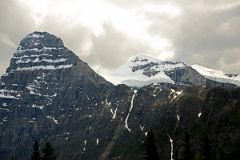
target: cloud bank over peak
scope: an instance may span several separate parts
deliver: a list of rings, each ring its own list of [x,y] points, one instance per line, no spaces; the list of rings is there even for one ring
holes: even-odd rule
[[[8,62],[20,41],[27,34],[36,30],[49,32],[62,38],[66,46],[72,50],[99,72],[106,72],[113,69],[126,62],[131,57],[140,53],[145,53],[164,60],[168,60],[183,61],[188,64],[198,64],[227,72],[236,73],[240,73],[240,48],[239,44],[240,38],[240,3],[236,0],[225,0],[201,1],[179,0],[174,1],[160,0],[134,0],[130,1],[122,0],[91,0],[87,1],[77,0],[71,0],[67,1],[61,0],[33,0],[29,1],[25,0],[2,0],[0,3],[0,15],[1,19],[0,38],[0,72],[3,73],[9,62]]]

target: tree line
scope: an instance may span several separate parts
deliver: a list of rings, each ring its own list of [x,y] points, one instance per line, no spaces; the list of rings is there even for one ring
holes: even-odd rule
[[[33,145],[33,152],[31,156],[30,160],[56,160],[56,155],[54,153],[54,149],[50,143],[51,142],[47,142],[44,147],[42,151],[43,155],[42,157],[41,154],[39,144],[37,140],[36,140]],[[17,158],[16,157],[12,157],[11,160],[17,160]]]
[[[174,152],[174,160],[224,160],[225,158],[225,154],[223,150],[218,150],[218,153],[216,154],[213,153],[212,150],[207,134],[204,135],[203,143],[202,148],[202,154],[194,157],[193,155],[194,155],[191,150],[190,139],[190,135],[187,133],[185,133],[183,139],[183,143],[180,148],[176,149],[178,150]],[[154,133],[151,129],[150,131],[148,131],[143,144],[144,146],[143,160],[162,160],[161,156],[159,156],[158,149],[156,145]],[[37,140],[36,140],[33,145],[33,152],[31,156],[30,160],[56,160],[56,156],[54,152],[54,149],[50,143],[51,142],[47,142],[44,147],[42,151],[43,155],[41,157],[41,154],[39,144]],[[12,157],[11,160],[18,160],[14,157]]]

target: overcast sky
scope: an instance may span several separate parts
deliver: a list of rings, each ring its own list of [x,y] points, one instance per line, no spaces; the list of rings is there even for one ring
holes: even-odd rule
[[[173,0],[169,1],[165,0],[0,0],[0,74],[4,72],[21,39],[33,31],[46,31],[62,38],[66,47],[75,52],[79,57],[85,61],[99,73],[107,72],[128,61],[129,58],[140,53],[143,53],[157,57],[163,60],[167,60],[182,61],[187,64],[197,64],[231,73],[240,73],[240,0],[201,0],[197,1],[187,0]]]

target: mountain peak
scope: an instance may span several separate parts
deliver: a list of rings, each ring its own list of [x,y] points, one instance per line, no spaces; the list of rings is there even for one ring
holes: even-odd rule
[[[70,68],[77,63],[78,59],[78,57],[73,53],[71,51],[64,47],[64,44],[62,40],[54,35],[47,32],[40,32],[36,31],[27,35],[27,36],[20,41],[20,44],[11,60],[11,61],[10,65],[6,72],[22,71],[45,70],[54,70],[61,69]]]
[[[47,32],[40,32],[36,31],[34,32],[29,34],[24,38],[20,41],[20,44],[18,48],[17,49],[17,53],[27,49],[43,49],[44,47],[49,48],[64,48],[64,45],[62,40],[54,35],[51,34]]]
[[[54,87],[59,86],[56,88],[62,88],[67,86],[72,83],[77,84],[85,83],[92,84],[96,85],[101,83],[108,84],[104,79],[97,74],[84,62],[79,59],[79,57],[65,47],[64,47],[61,39],[53,35],[46,32],[35,32],[28,35],[20,42],[20,46],[17,51],[11,59],[10,64],[5,73],[0,80],[0,99],[2,95],[2,97],[12,99],[18,99],[24,95],[31,95],[43,97],[48,97],[53,98],[59,91]],[[39,98],[41,106],[45,106],[48,102]]]
[[[149,55],[145,54],[140,54],[138,55],[137,55],[129,59],[129,62],[134,62],[132,63],[137,62],[143,62],[141,63],[153,62],[158,63],[162,61],[158,59]]]
[[[151,84],[152,83],[175,83],[176,79],[175,71],[185,70],[187,66],[183,63],[179,62],[163,61],[148,55],[144,54],[140,54],[133,57],[129,59],[128,63],[125,64],[116,69],[112,74],[108,80],[115,84],[125,84],[131,86],[135,86],[140,87]]]

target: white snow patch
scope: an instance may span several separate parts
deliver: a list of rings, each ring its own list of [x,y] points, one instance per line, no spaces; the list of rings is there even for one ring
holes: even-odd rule
[[[86,150],[86,147],[87,141],[86,139],[84,142],[84,147],[82,151],[82,155]]]
[[[42,110],[43,110],[45,106],[41,106],[34,104],[33,103],[32,108],[38,108]]]
[[[27,38],[44,38],[44,35],[39,34],[35,33],[33,33],[28,35],[27,34]]]
[[[51,120],[56,124],[58,124],[58,121],[54,118],[56,117],[50,116],[45,117]]]
[[[10,90],[1,89],[0,92],[0,98],[13,99],[19,99],[20,95],[18,91]]]
[[[10,110],[6,108],[1,108],[0,106],[0,110],[4,110],[8,112],[10,111]]]
[[[32,59],[27,59],[23,60],[21,59],[16,61],[16,64],[31,63],[37,63],[41,62],[56,63],[65,62],[67,59],[62,58],[54,60],[52,59],[47,59],[45,58],[40,60],[39,56],[37,59],[36,57],[33,61]]]
[[[44,47],[40,49],[38,48],[24,49],[18,48],[16,52],[19,54],[22,53],[27,52],[31,52],[40,53],[44,51],[59,50],[65,49],[64,48],[50,47]]]
[[[125,120],[125,127],[130,133],[131,131],[131,129],[129,129],[128,124],[128,119],[132,110],[135,96],[137,95],[137,90],[134,90],[134,93],[131,100],[131,105],[127,116]]]
[[[41,44],[38,42],[34,42],[34,44],[35,46]]]
[[[174,101],[178,96],[182,94],[183,91],[181,90],[182,91],[177,91],[173,89],[171,89],[171,92],[169,96],[169,100],[172,96],[171,102],[170,100],[170,103]]]
[[[39,93],[40,85],[38,81],[36,80],[34,80],[34,84],[29,84],[26,88],[30,91],[28,92],[32,95],[36,95],[42,97],[52,98],[57,96],[57,95],[56,91],[53,95],[46,95]]]
[[[200,118],[202,114],[202,112],[198,113],[198,118]]]
[[[108,108],[111,104],[111,102],[108,102],[107,98],[106,97],[105,102],[105,103]]]
[[[56,97],[57,95],[56,91],[54,94],[49,97]]]
[[[181,116],[177,115],[177,119],[179,122],[180,118],[180,117]]]
[[[23,58],[25,59],[29,58],[27,59],[38,58],[45,56],[48,57],[53,57],[53,55],[44,53],[39,54],[38,52],[37,55],[35,51],[35,54],[28,55],[18,56],[14,56],[13,59],[22,60]]]
[[[52,65],[40,66],[24,67],[23,68],[19,67],[15,70],[19,71],[23,71],[36,70],[54,70],[68,68],[70,68],[74,65],[70,64],[67,64],[69,65],[62,65],[56,66]]]
[[[32,85],[28,85],[26,88],[29,90],[30,94],[36,94],[34,90],[35,90],[35,86],[31,84]]]
[[[8,121],[7,118],[9,117],[5,117],[1,120],[4,122]]]
[[[144,135],[147,136],[148,132],[145,132]]]

